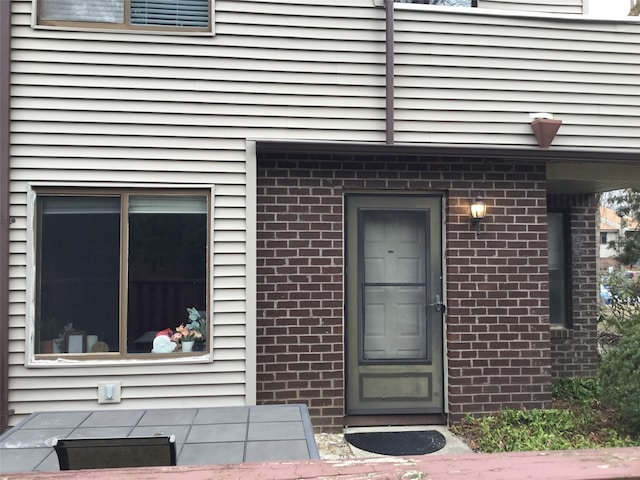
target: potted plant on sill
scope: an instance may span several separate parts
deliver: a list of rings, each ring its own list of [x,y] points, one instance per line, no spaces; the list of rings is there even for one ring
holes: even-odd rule
[[[195,342],[203,340],[206,330],[206,321],[195,307],[187,308],[189,322],[182,324],[176,328],[177,334],[174,336],[180,340],[183,353],[184,352],[189,352],[193,350]]]

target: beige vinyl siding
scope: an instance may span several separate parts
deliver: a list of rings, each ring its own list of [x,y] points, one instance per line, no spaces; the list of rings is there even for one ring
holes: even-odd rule
[[[527,12],[539,12],[559,14],[583,14],[583,0],[478,0],[478,8],[494,9],[501,10],[509,10]]]
[[[531,133],[529,113],[547,112],[564,121],[553,144],[555,148],[640,148],[640,92],[636,86],[639,74],[640,23],[616,24],[565,20],[556,21],[518,16],[441,13],[400,10],[396,13],[395,75],[396,93],[396,141],[409,142],[537,146]]]
[[[136,408],[141,406],[240,405],[255,399],[255,292],[253,237],[255,233],[251,155],[247,155],[247,139],[385,143],[385,11],[370,0],[267,0],[216,0],[215,37],[31,28],[31,0],[13,0],[11,179],[10,286],[10,403],[16,411],[12,424],[33,410],[97,408],[97,380],[120,379],[123,403],[108,408]],[[36,182],[118,185],[130,183],[163,186],[215,185],[213,272],[214,334],[213,363],[26,368],[24,351],[29,281],[34,266],[27,262],[27,189]],[[537,147],[530,128],[529,112],[549,112],[564,121],[553,148],[640,150],[639,119],[640,23],[589,22],[552,17],[498,14],[486,9],[441,9],[415,6],[396,8],[396,141],[400,143]]]
[[[64,40],[67,35],[77,38],[92,34],[33,30],[28,26],[31,1],[13,4],[14,22],[20,24],[18,37],[14,41],[14,82],[12,108],[11,184],[12,194],[11,215],[17,219],[11,228],[10,309],[10,403],[17,413],[11,419],[12,425],[34,410],[97,409],[97,381],[118,379],[122,384],[122,402],[106,408],[124,408],[161,407],[240,405],[253,402],[256,380],[247,378],[247,364],[255,355],[246,349],[247,337],[255,333],[247,329],[247,263],[245,138],[233,133],[232,122],[220,118],[221,133],[206,118],[241,116],[229,110],[225,113],[200,108],[202,101],[194,101],[194,79],[181,81],[183,92],[169,81],[161,90],[150,90],[152,71],[140,72],[136,54],[123,53],[126,60],[118,64],[112,54],[101,53],[105,65],[98,67],[94,52],[83,51],[87,46],[101,43]],[[25,368],[24,346],[26,338],[28,272],[33,269],[27,262],[27,187],[34,182],[60,182],[75,184],[172,186],[215,185],[213,229],[213,362],[209,363],[108,364],[95,366],[70,365],[59,367]],[[158,72],[177,58],[162,58],[163,47],[150,45],[155,52]],[[30,37],[42,35],[48,37],[41,52],[42,41]],[[157,37],[139,37],[145,41]],[[220,95],[215,88],[210,95]]]

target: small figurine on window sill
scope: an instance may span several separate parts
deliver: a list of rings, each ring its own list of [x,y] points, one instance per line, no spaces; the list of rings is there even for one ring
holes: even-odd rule
[[[196,339],[200,343],[205,339],[206,325],[206,321],[195,307],[187,308],[189,321],[181,324],[177,327],[175,332],[170,328],[159,331],[154,339],[153,344],[152,353],[170,353],[176,351],[179,344],[182,351],[190,351]]]
[[[171,329],[168,328],[158,332],[155,337],[153,341],[153,347],[151,351],[153,353],[170,353],[176,350],[178,344],[173,340],[177,340],[176,336]]]

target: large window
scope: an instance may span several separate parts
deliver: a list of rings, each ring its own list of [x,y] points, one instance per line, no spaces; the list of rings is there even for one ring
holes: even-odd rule
[[[210,10],[210,0],[39,0],[38,23],[42,25],[91,27],[100,28],[151,29],[166,29],[194,31],[211,31]]]
[[[64,355],[78,354],[122,356],[151,353],[157,333],[166,330],[169,347],[175,344],[173,349],[157,350],[153,353],[181,352],[181,345],[174,334],[182,324],[190,324],[189,312],[202,322],[196,350],[207,350],[206,338],[208,251],[208,195],[204,193],[137,193],[130,192],[76,195],[39,192],[36,204],[37,226],[36,353]]]
[[[550,321],[552,325],[571,327],[570,312],[571,308],[570,293],[571,289],[570,278],[571,253],[568,242],[570,238],[568,223],[568,213],[564,211],[549,211],[548,216],[548,247],[549,269],[550,313]]]

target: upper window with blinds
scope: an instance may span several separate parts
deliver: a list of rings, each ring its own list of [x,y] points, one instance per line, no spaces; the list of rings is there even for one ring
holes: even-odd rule
[[[414,4],[437,5],[442,6],[465,7],[477,7],[477,0],[393,0],[397,3],[410,3]]]
[[[38,0],[38,24],[50,26],[94,28],[131,29],[198,32],[211,32],[211,8],[212,0]]]

